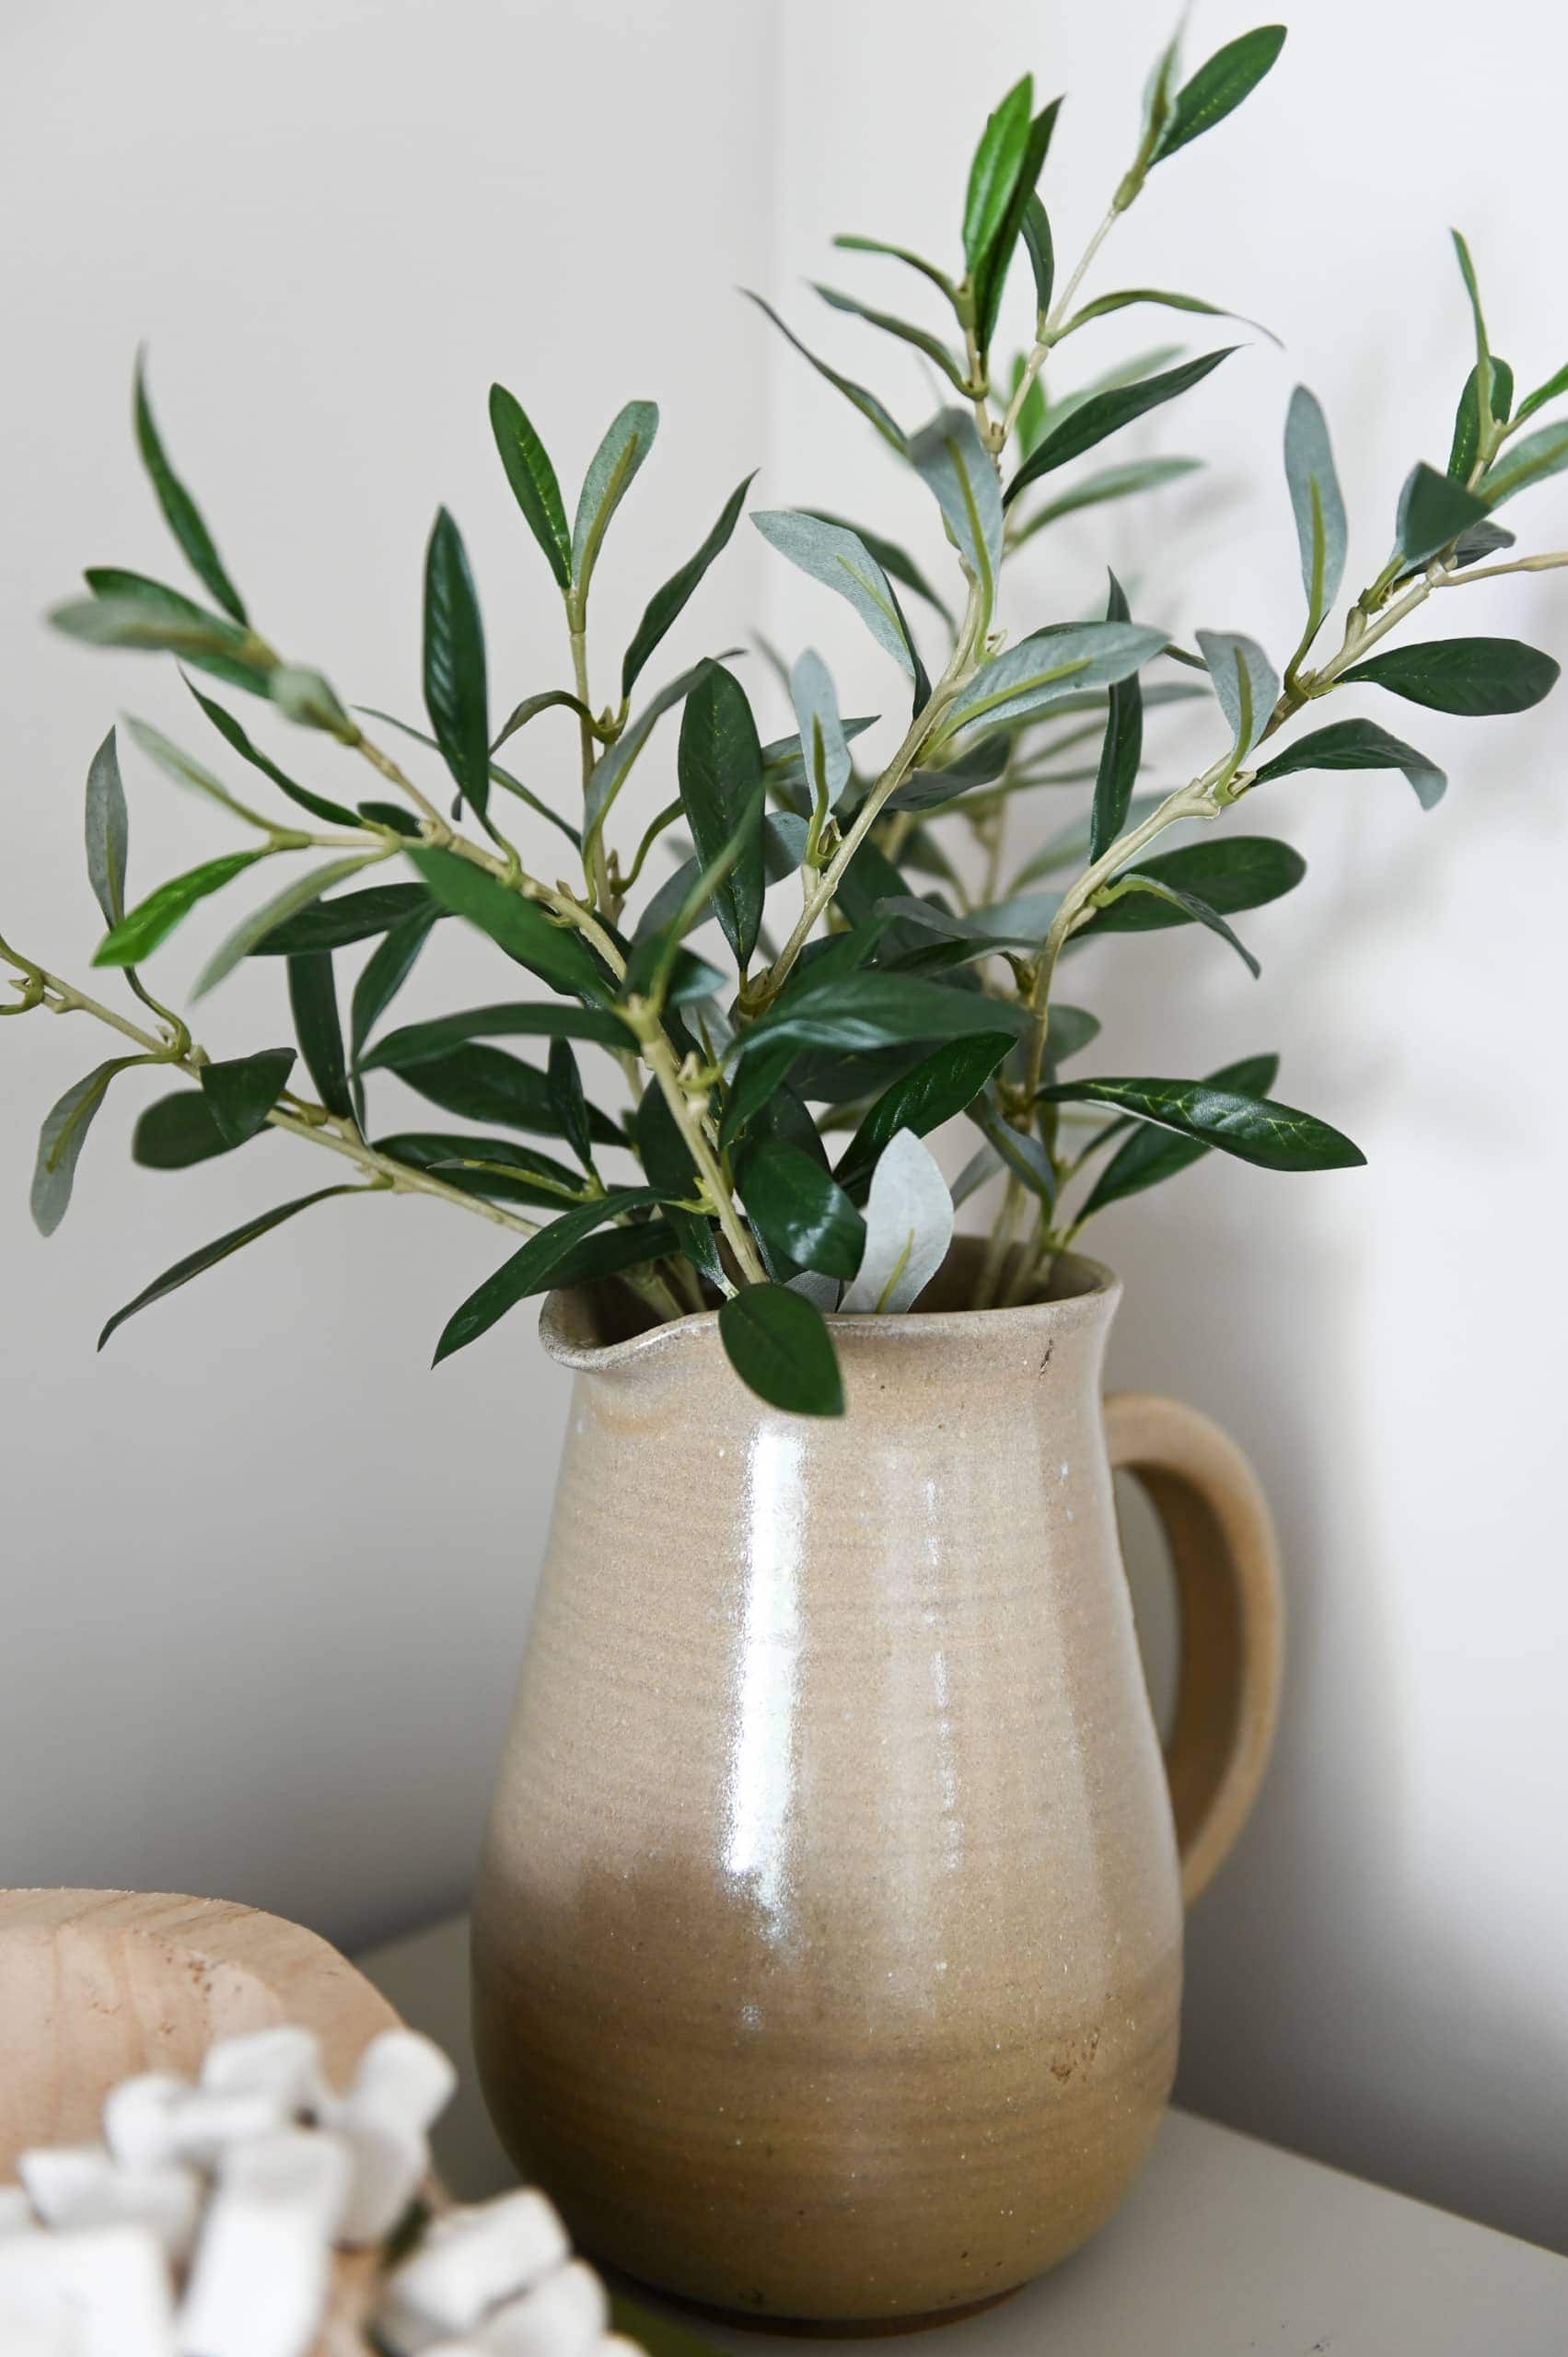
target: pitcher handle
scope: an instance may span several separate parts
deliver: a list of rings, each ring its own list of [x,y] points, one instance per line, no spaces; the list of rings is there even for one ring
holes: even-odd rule
[[[1110,1463],[1134,1475],[1159,1517],[1171,1558],[1180,1615],[1180,1668],[1176,1713],[1166,1757],[1181,1867],[1183,1899],[1191,1906],[1231,1850],[1256,1797],[1272,1744],[1280,1698],[1283,1610],[1273,1524],[1256,1475],[1237,1444],[1209,1418],[1170,1397],[1127,1391],[1106,1400],[1106,1429]]]

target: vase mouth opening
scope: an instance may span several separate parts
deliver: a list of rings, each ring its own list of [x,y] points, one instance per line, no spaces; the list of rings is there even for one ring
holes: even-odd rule
[[[1112,1312],[1121,1283],[1109,1265],[1069,1250],[1057,1254],[1045,1285],[1010,1306],[977,1309],[972,1299],[990,1246],[984,1237],[957,1236],[943,1263],[909,1312],[893,1315],[827,1315],[838,1347],[973,1342],[981,1329],[1025,1324],[1044,1329]],[[540,1309],[540,1332],[544,1348],[557,1364],[603,1374],[651,1353],[688,1347],[704,1337],[717,1341],[718,1306],[660,1323],[620,1279],[552,1291]],[[1016,1248],[1004,1263],[998,1292],[1005,1295],[1018,1263]]]

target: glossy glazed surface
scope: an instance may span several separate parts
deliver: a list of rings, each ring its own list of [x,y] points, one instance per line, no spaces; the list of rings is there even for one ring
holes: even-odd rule
[[[546,1568],[489,1829],[476,1924],[476,2035],[488,2100],[515,2156],[540,2172],[587,2247],[648,2281],[731,2310],[848,2321],[943,2311],[1010,2289],[1072,2250],[1109,2214],[1139,2165],[1168,2092],[1176,2056],[1182,1911],[1170,1808],[1120,1562],[1099,1390],[1103,1348],[1118,1290],[1109,1272],[1081,1261],[1063,1272],[1074,1296],[1005,1312],[837,1321],[850,1408],[838,1422],[767,1411],[729,1373],[711,1316],[600,1347],[587,1301],[561,1295],[546,1309],[546,1344],[577,1374]]]

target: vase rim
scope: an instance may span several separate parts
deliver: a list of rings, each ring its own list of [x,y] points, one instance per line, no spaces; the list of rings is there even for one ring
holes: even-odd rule
[[[1049,1296],[1006,1307],[920,1307],[897,1315],[824,1313],[838,1346],[899,1347],[974,1340],[981,1328],[1000,1338],[1008,1331],[1049,1330],[1081,1323],[1086,1314],[1110,1316],[1121,1294],[1121,1280],[1108,1264],[1073,1251],[1057,1255]],[[718,1334],[719,1310],[708,1308],[612,1340],[599,1340],[594,1331],[593,1286],[552,1290],[541,1307],[539,1329],[543,1347],[553,1361],[575,1370],[608,1375],[654,1353],[668,1353]],[[984,1237],[958,1237],[922,1300],[981,1258],[987,1245]]]

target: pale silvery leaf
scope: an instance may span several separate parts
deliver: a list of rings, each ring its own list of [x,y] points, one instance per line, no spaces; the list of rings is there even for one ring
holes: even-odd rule
[[[838,1304],[840,1290],[840,1279],[814,1271],[803,1270],[785,1281],[788,1289],[801,1295],[825,1314],[834,1311]]]
[[[112,727],[93,757],[87,777],[86,794],[86,847],[89,881],[108,926],[117,925],[125,911],[124,891],[128,853],[128,814],[118,760],[115,733]]]
[[[1279,698],[1281,683],[1267,656],[1254,641],[1239,633],[1197,632],[1197,644],[1207,664],[1217,699],[1230,726],[1237,760],[1244,760],[1255,746]]]
[[[587,586],[606,527],[653,444],[660,419],[656,404],[635,400],[623,407],[612,423],[588,467],[578,503],[573,529],[572,563],[574,582],[579,592]]]
[[[855,609],[879,644],[913,678],[916,661],[901,622],[897,601],[885,572],[855,532],[797,511],[752,511],[751,521],[773,547],[803,571],[844,597]]]
[[[909,456],[937,500],[956,544],[981,590],[985,615],[991,615],[1001,563],[1004,523],[1000,482],[994,463],[981,445],[974,419],[969,412],[949,407],[910,440]]]
[[[325,865],[295,880],[240,923],[223,941],[203,968],[193,987],[192,997],[201,998],[213,989],[276,926],[312,903],[334,885],[349,877],[369,864],[364,855],[354,854]]]
[[[48,1237],[58,1228],[70,1203],[76,1164],[88,1131],[114,1076],[136,1058],[109,1060],[66,1091],[46,1116],[41,1131],[30,1196],[31,1215],[41,1235]]]
[[[982,722],[988,729],[1028,716],[1083,689],[1107,685],[1128,678],[1167,644],[1165,632],[1128,622],[1090,622],[1040,631],[985,664],[962,691],[943,727],[945,738]]]
[[[818,813],[825,815],[836,803],[850,780],[852,763],[831,678],[820,656],[808,648],[799,658],[790,677],[791,697],[799,729],[805,774]]]
[[[1294,391],[1287,413],[1284,444],[1285,472],[1297,530],[1303,582],[1308,606],[1307,637],[1313,635],[1338,596],[1346,559],[1346,518],[1324,414],[1315,396],[1303,385]]]
[[[950,1245],[954,1220],[953,1200],[935,1157],[914,1132],[901,1129],[890,1139],[876,1166],[865,1211],[866,1239],[859,1273],[845,1293],[841,1306],[845,1313],[898,1313],[907,1311],[940,1266]]]

